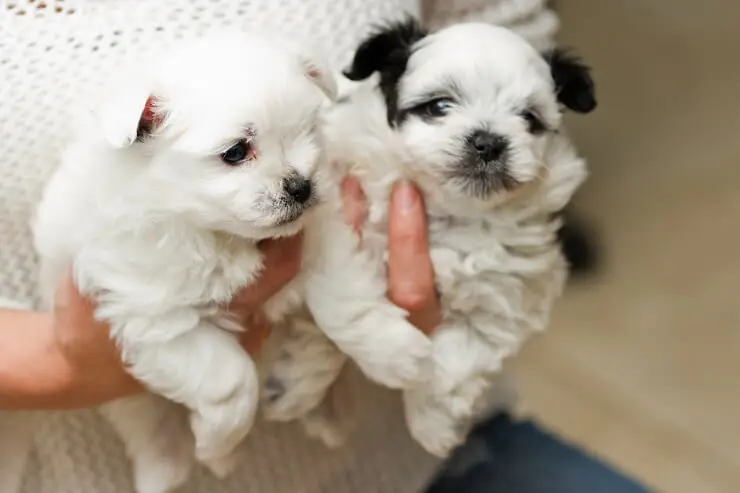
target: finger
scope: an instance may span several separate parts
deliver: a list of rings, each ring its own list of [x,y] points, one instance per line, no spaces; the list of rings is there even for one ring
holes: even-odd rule
[[[367,216],[367,207],[366,196],[358,179],[348,175],[342,180],[341,187],[342,209],[346,222],[353,227],[354,231],[360,236]]]
[[[247,330],[240,336],[240,345],[251,355],[256,355],[269,336],[270,332],[270,327],[268,321],[260,312],[256,312],[245,324]]]
[[[232,303],[232,307],[239,312],[251,312],[257,310],[271,297],[275,294],[297,274],[300,268],[302,243],[302,233],[291,237],[266,240],[260,244],[260,248],[263,253],[263,269],[257,279],[238,293]]]
[[[432,332],[440,322],[441,314],[435,288],[434,273],[429,252],[426,218],[423,201],[420,193],[411,183],[403,182],[396,185],[392,191],[389,215],[388,234],[388,286],[390,299],[396,304],[409,312],[409,320],[426,333]]]

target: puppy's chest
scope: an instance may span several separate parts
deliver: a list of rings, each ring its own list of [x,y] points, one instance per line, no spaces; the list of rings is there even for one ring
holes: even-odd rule
[[[215,302],[220,303],[230,300],[237,291],[254,281],[261,268],[262,262],[262,257],[255,245],[250,242],[237,241],[232,244],[222,246],[215,251],[215,256],[204,267],[205,295]]]
[[[78,256],[77,261],[83,260],[85,271],[94,275],[93,284],[101,284],[102,289],[108,289],[108,284],[123,276],[134,281],[126,284],[115,283],[112,291],[131,290],[131,293],[120,293],[138,300],[145,294],[149,303],[169,303],[201,307],[209,312],[220,305],[229,301],[240,288],[253,281],[261,266],[261,255],[253,242],[230,237],[208,234],[196,235],[152,234],[119,242],[113,248],[110,237],[102,244],[91,244]],[[138,293],[136,286],[143,286],[144,293]]]
[[[543,304],[547,305],[559,291],[565,272],[565,265],[560,254],[545,228],[541,235],[519,229],[516,225],[470,220],[451,217],[432,217],[428,218],[430,254],[435,274],[435,280],[446,318],[486,313],[507,316],[514,312],[538,311]],[[387,216],[378,213],[374,216],[370,213],[368,228],[363,243],[380,259],[387,263]]]

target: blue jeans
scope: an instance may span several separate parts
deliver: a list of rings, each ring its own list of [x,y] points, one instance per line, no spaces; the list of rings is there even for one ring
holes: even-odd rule
[[[460,448],[425,493],[649,493],[647,489],[572,445],[566,443],[529,421],[516,421],[506,415],[498,415],[477,428],[466,445]]]

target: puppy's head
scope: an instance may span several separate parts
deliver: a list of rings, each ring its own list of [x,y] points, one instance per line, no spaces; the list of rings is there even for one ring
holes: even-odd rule
[[[182,45],[144,70],[133,71],[114,88],[102,109],[100,130],[108,148],[125,157],[122,164],[131,167],[136,176],[138,197],[153,215],[181,217],[201,227],[257,239],[295,233],[301,227],[304,214],[319,200],[316,181],[323,148],[318,121],[320,108],[337,93],[334,78],[324,64],[283,41],[261,34],[224,31]]]
[[[501,203],[525,185],[536,181],[546,167],[546,136],[559,130],[563,108],[586,114],[596,107],[593,83],[587,67],[562,51],[540,54],[522,38],[509,30],[486,24],[470,23],[458,24],[429,35],[414,22],[408,20],[388,27],[372,35],[358,48],[351,66],[344,74],[352,80],[364,79],[377,72],[386,106],[388,123],[399,132],[412,158],[409,165],[414,176],[427,191],[459,203],[487,208]]]

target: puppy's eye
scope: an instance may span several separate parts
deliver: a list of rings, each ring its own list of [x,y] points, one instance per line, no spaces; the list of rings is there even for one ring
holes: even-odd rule
[[[449,98],[438,98],[417,106],[413,111],[417,114],[428,117],[436,118],[445,116],[455,104],[453,100]]]
[[[245,161],[253,159],[256,155],[253,145],[249,141],[241,140],[225,151],[220,156],[223,162],[230,165],[238,165]]]
[[[528,110],[522,113],[522,117],[526,120],[528,127],[530,133],[537,135],[544,133],[547,129],[545,125],[536,113],[535,114],[532,110]]]

